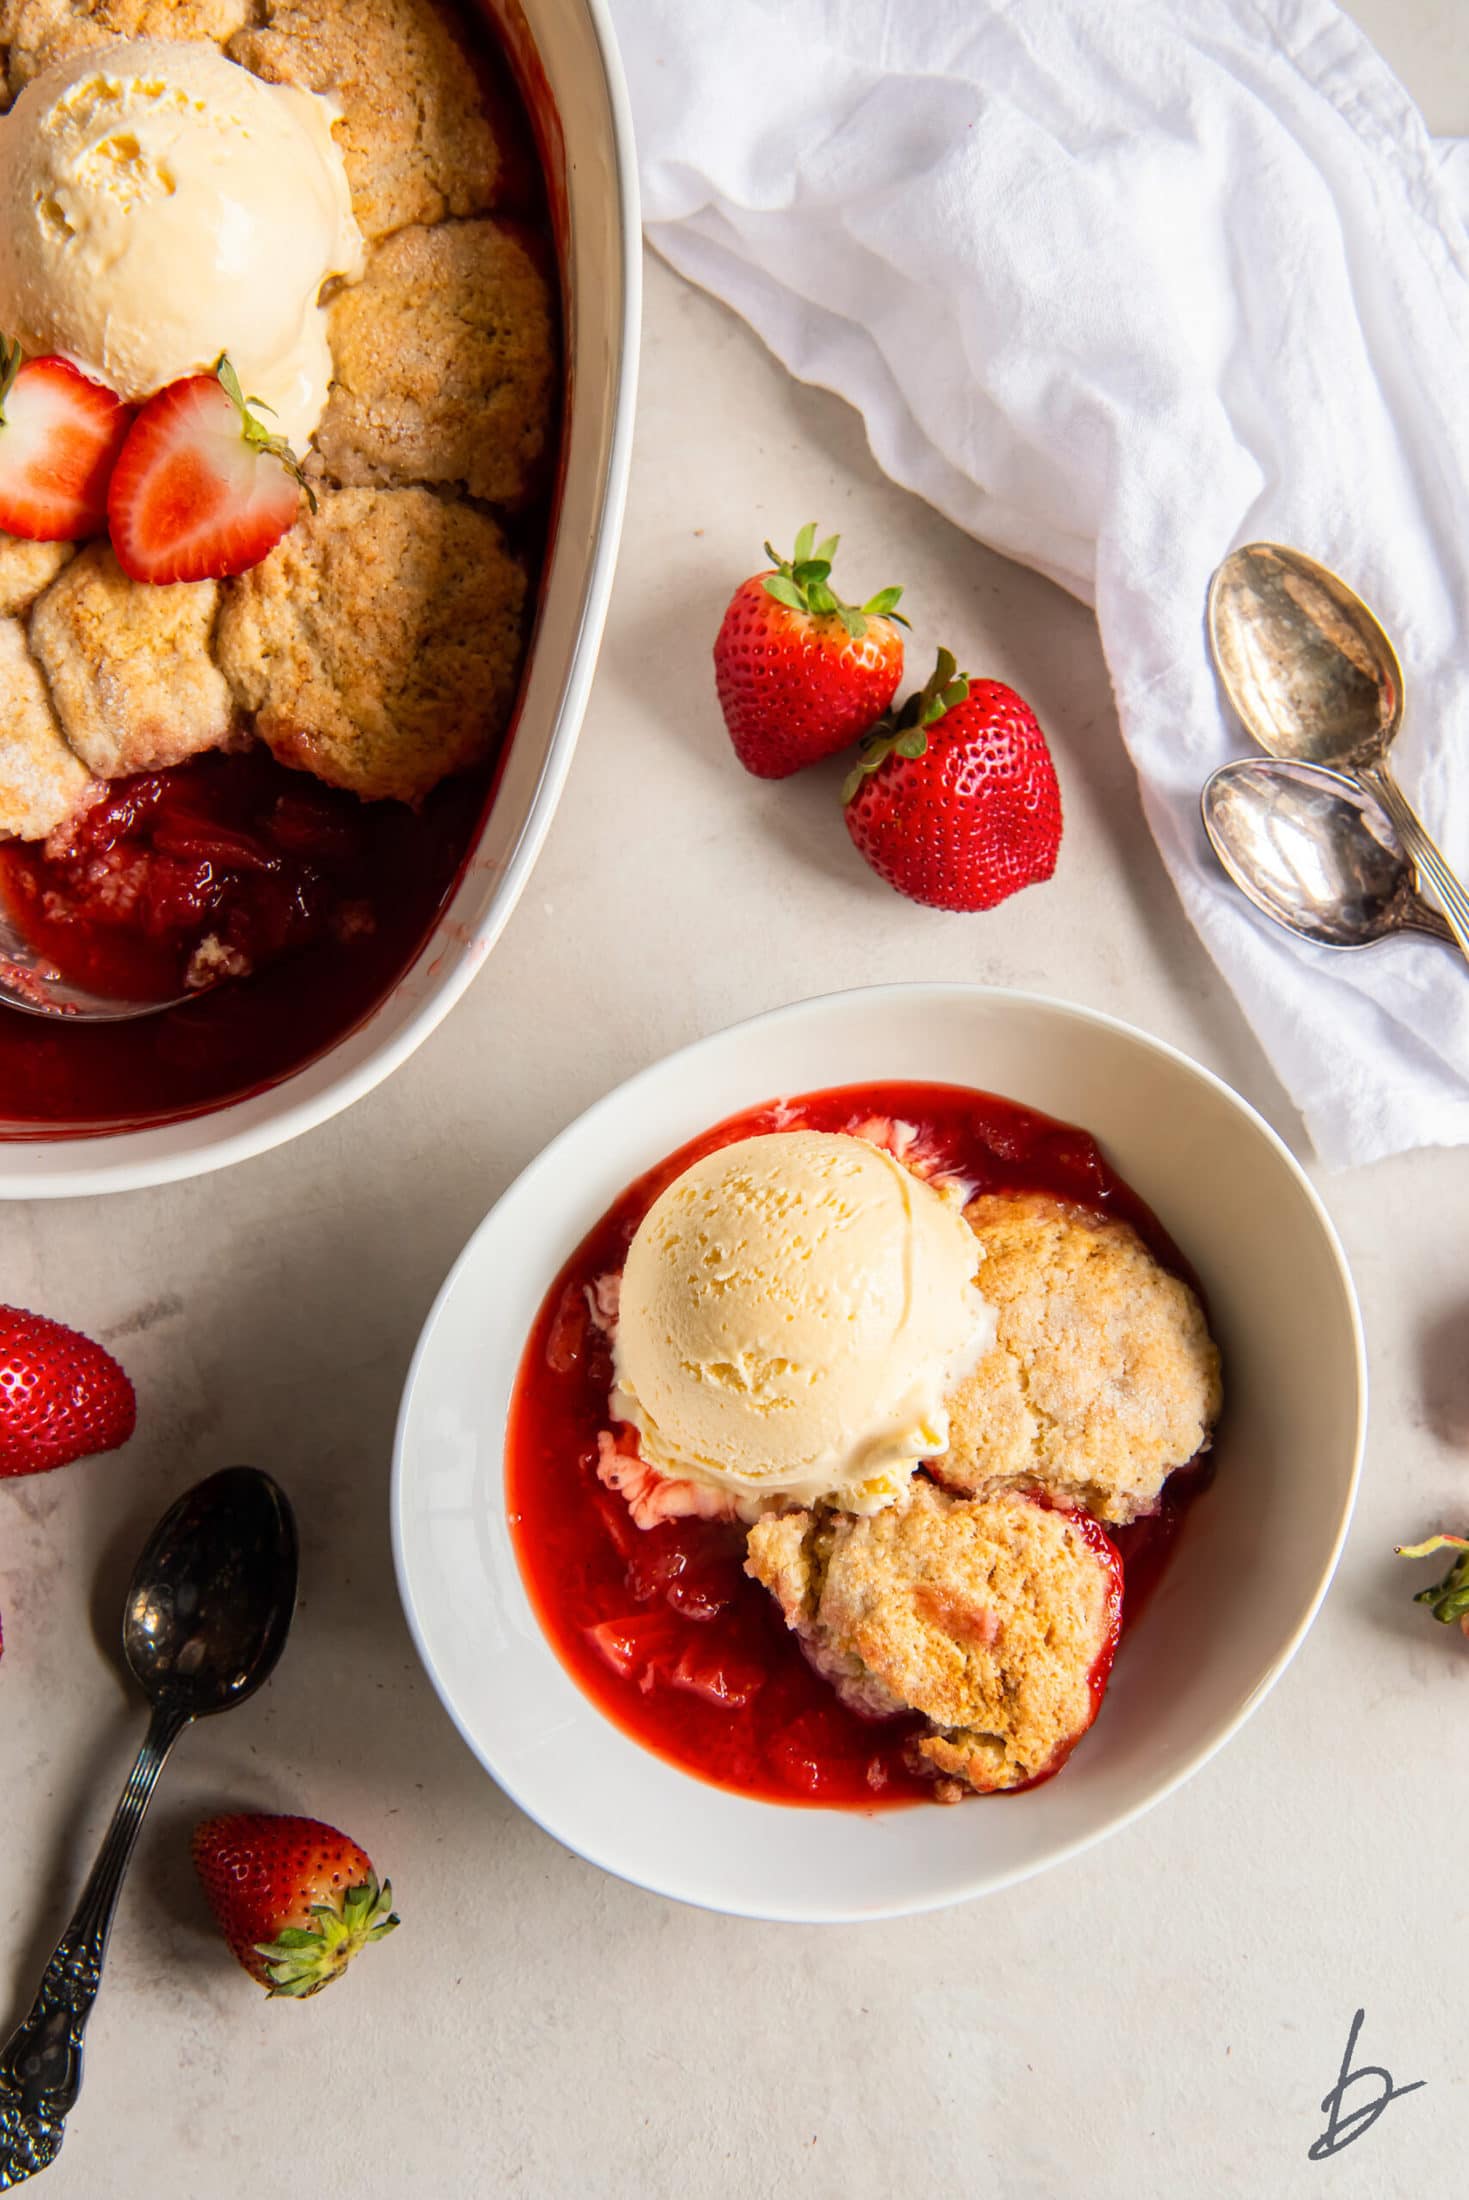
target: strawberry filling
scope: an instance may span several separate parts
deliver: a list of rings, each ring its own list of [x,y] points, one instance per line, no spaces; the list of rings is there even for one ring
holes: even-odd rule
[[[399,804],[366,804],[285,768],[260,749],[233,755],[217,753],[111,785],[105,799],[84,814],[64,845],[0,845],[0,902],[28,940],[67,978],[121,999],[187,999],[162,1015],[110,1025],[62,1025],[19,1016],[0,1018],[0,1120],[22,1137],[30,1126],[103,1131],[178,1117],[264,1087],[313,1057],[363,1017],[411,960],[455,880],[485,805],[484,774],[447,782],[416,813]]]

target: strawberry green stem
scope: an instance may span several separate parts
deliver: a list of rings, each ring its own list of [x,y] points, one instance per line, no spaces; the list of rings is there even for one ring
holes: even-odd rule
[[[947,649],[939,648],[934,671],[922,689],[912,694],[896,714],[889,712],[862,738],[859,761],[842,785],[841,798],[844,807],[854,798],[865,778],[876,772],[894,752],[912,761],[924,755],[928,744],[928,730],[949,710],[968,698],[970,676],[958,672],[956,659]]]
[[[254,1951],[266,1960],[271,1997],[302,1998],[315,1994],[337,1977],[360,1948],[383,1938],[401,1922],[392,1911],[391,1884],[384,1881],[380,1890],[374,1874],[363,1883],[345,1891],[339,1908],[332,1904],[313,1904],[308,1915],[317,1922],[307,1927],[284,1927],[273,1942],[256,1944]]]
[[[1431,1537],[1418,1545],[1397,1547],[1397,1555],[1412,1558],[1424,1557],[1440,1549],[1452,1549],[1461,1554],[1439,1582],[1415,1594],[1414,1601],[1428,1605],[1437,1619],[1446,1624],[1458,1623],[1465,1634],[1469,1636],[1469,1538],[1445,1533]]]
[[[904,590],[898,586],[882,589],[860,606],[846,604],[830,587],[830,573],[840,539],[836,534],[817,544],[815,523],[807,523],[798,533],[792,558],[783,560],[768,541],[763,546],[776,571],[764,577],[763,588],[777,600],[812,617],[838,617],[853,640],[865,637],[867,618],[886,617],[906,626],[907,620],[895,610]]]
[[[257,397],[245,397],[235,369],[225,353],[221,353],[212,370],[225,392],[240,414],[244,439],[251,448],[277,459],[306,494],[311,511],[316,512],[317,503],[312,487],[305,477],[301,463],[285,436],[274,433],[256,415],[256,411],[272,411],[272,407]]]

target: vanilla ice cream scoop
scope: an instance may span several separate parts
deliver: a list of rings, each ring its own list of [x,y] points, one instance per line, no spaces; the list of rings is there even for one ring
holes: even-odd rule
[[[0,328],[29,354],[60,353],[128,400],[140,400],[180,377],[207,370],[227,351],[247,392],[272,406],[280,432],[303,449],[325,406],[332,368],[318,292],[328,276],[360,276],[364,255],[341,154],[330,133],[337,111],[328,100],[297,88],[264,84],[207,44],[125,39],[67,58],[35,79],[0,123]]]
[[[712,1483],[745,1498],[808,1502],[831,1497],[852,1510],[873,1511],[896,1499],[918,1461],[943,1454],[949,1434],[945,1397],[994,1341],[995,1319],[974,1283],[978,1246],[958,1206],[880,1149],[852,1136],[806,1130],[743,1139],[694,1163],[657,1199],[632,1239],[620,1287],[611,1412],[636,1428],[644,1460],[662,1474]]]

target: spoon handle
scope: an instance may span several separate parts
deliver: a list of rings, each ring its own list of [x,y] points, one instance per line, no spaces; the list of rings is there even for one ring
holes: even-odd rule
[[[151,1794],[175,1740],[192,1716],[166,1702],[155,1707],[147,1735],[122,1794],[79,1902],[48,1964],[32,2007],[0,2052],[0,2191],[10,2190],[49,2164],[61,2148],[65,2117],[77,2098],[82,2079],[82,2036],[100,1985],[102,1968],[119,1892]]]
[[[1404,848],[1420,874],[1439,899],[1450,930],[1465,958],[1469,960],[1469,897],[1415,811],[1385,767],[1378,765],[1362,773],[1363,781],[1380,800],[1397,829]]]

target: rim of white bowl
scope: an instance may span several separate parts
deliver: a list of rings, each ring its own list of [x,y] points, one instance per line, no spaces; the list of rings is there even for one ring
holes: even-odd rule
[[[362,1031],[346,1034],[322,1055],[265,1092],[194,1116],[130,1132],[0,1141],[0,1200],[79,1197],[154,1187],[226,1168],[282,1145],[340,1113],[368,1094],[415,1052],[458,1002],[510,919],[538,858],[563,791],[589,698],[616,567],[630,470],[638,376],[642,283],[640,190],[630,98],[607,0],[580,0],[600,53],[608,109],[619,218],[617,353],[612,365],[610,418],[591,560],[540,776],[492,904],[466,941],[444,935],[453,904],[442,910],[434,930],[393,992],[438,957],[443,971],[412,1016],[350,1069],[333,1078],[328,1072],[332,1056]],[[298,1083],[310,1088],[282,1102]]]
[[[1072,1859],[1129,1826],[1182,1786],[1223,1749],[1275,1687],[1312,1627],[1333,1580],[1353,1519],[1362,1470],[1368,1415],[1368,1369],[1361,1311],[1349,1263],[1331,1215],[1297,1159],[1264,1116],[1225,1080],[1174,1045],[1103,1011],[1032,991],[964,982],[901,982],[814,995],[742,1018],[655,1060],[611,1089],[558,1132],[505,1189],[474,1228],[437,1293],[412,1355],[395,1427],[389,1501],[392,1551],[399,1598],[414,1649],[443,1707],[475,1759],[516,1806],[559,1845],[611,1876],[659,1896],[712,1912],[762,1922],[814,1925],[880,1922],[933,1912],[994,1894]],[[769,1026],[862,999],[875,1003],[919,994],[932,1000],[988,998],[1031,1007],[1116,1033],[1176,1065],[1224,1098],[1260,1132],[1304,1193],[1335,1266],[1350,1319],[1356,1394],[1351,1471],[1336,1533],[1319,1577],[1297,1624],[1255,1687],[1186,1763],[1144,1787],[1135,1801],[1101,1826],[1062,1843],[1037,1860],[1005,1869],[967,1892],[905,1897],[878,1908],[822,1910],[780,1905],[779,1897],[759,1906],[711,1901],[707,1894],[679,1884],[676,1870],[661,1877],[616,1864],[596,1852],[596,1841],[575,1839],[549,1820],[488,1758],[442,1682],[422,1631],[408,1575],[403,1538],[404,1445],[410,1411],[433,1331],[478,1240],[504,1200],[534,1177],[554,1170],[567,1143],[585,1134],[612,1105],[739,1032]],[[606,1716],[587,1698],[592,1716]]]

